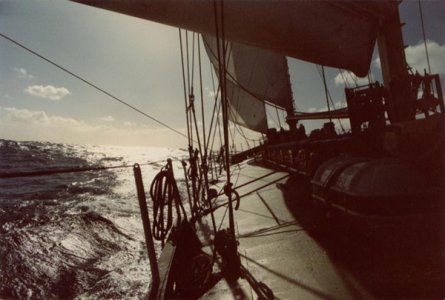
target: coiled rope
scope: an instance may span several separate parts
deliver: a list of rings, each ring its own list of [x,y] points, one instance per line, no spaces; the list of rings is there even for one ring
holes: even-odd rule
[[[176,213],[176,219],[177,223],[181,222],[182,218],[188,219],[181,200],[178,188],[173,174],[172,161],[169,159],[166,166],[164,166],[158,174],[154,178],[150,188],[150,193],[153,203],[153,226],[152,230],[154,238],[161,241],[163,247],[168,233],[171,229],[173,225],[173,205],[175,205]]]

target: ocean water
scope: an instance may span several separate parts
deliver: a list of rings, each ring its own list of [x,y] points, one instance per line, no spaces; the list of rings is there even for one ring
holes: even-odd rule
[[[132,167],[106,170],[31,177],[0,179],[0,298],[31,298],[35,299],[62,298],[94,299],[99,298],[141,298],[149,290],[150,274]],[[0,139],[0,173],[30,172],[54,168],[65,168],[91,166],[131,166],[135,163],[146,164],[141,167],[147,196],[152,179],[169,158],[179,160],[186,157],[185,150],[161,148],[77,145],[42,142],[18,142]],[[176,161],[174,169],[181,192],[185,194],[182,166]]]

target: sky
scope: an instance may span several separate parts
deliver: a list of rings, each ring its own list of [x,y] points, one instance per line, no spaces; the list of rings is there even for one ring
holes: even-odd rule
[[[183,91],[178,29],[171,27],[67,1],[55,0],[0,0],[0,32],[53,61],[186,135]],[[159,146],[168,147],[185,147],[187,142],[185,138],[116,102],[100,92],[4,39],[0,37],[0,138],[18,140],[37,140],[68,143]],[[326,108],[323,83],[315,65],[289,58],[289,69],[296,108],[301,111],[318,111]],[[445,73],[445,0],[423,0],[422,4],[428,48],[433,73],[439,73],[444,83]],[[403,29],[408,64],[421,72],[426,68],[426,62],[417,0],[405,0],[400,7],[401,20],[406,24]],[[334,102],[337,107],[344,105],[344,83],[338,69],[327,68],[327,83]],[[205,110],[210,111],[213,105],[213,88],[208,60],[204,56],[203,67]],[[375,55],[371,64],[371,71],[375,79],[381,80],[378,60]],[[279,126],[275,111],[269,111],[269,125]],[[316,124],[309,123],[305,128],[310,129]],[[239,137],[236,143],[243,143]]]

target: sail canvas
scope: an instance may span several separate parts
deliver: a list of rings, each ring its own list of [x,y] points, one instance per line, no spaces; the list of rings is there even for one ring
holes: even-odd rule
[[[224,16],[224,38],[232,41],[270,50],[288,56],[322,65],[350,70],[359,76],[366,76],[370,65],[373,51],[378,32],[379,19],[385,16],[387,5],[397,5],[396,1],[335,1],[322,0],[318,1],[289,1],[225,0],[222,5],[222,1],[182,0],[75,0],[82,3],[197,32],[207,34],[216,35],[216,23],[222,23],[221,17],[215,23],[215,16]]]
[[[265,103],[239,84],[238,80],[238,69],[242,70],[247,66],[236,60],[237,47],[233,47],[233,43],[226,42],[225,46],[226,50],[225,60],[226,66],[226,90],[229,109],[229,118],[232,122],[255,131],[265,133],[267,130],[267,123]],[[217,39],[210,36],[203,36],[204,46],[210,60],[218,75],[219,75],[219,65],[217,56],[218,50]],[[221,41],[220,46],[220,53],[224,53]],[[249,84],[251,80],[249,80],[244,83]]]

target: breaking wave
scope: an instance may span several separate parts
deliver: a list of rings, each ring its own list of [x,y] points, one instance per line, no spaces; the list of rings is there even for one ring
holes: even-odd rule
[[[142,298],[148,291],[150,279],[149,265],[147,260],[143,232],[131,168],[116,169],[18,178],[4,178],[0,180],[0,298]],[[130,166],[135,162],[149,165],[142,167],[144,180],[147,186],[167,157],[181,158],[185,154],[182,150],[160,148],[75,145],[40,142],[18,142],[0,139],[0,173],[32,172],[52,168],[75,168],[87,166]]]

